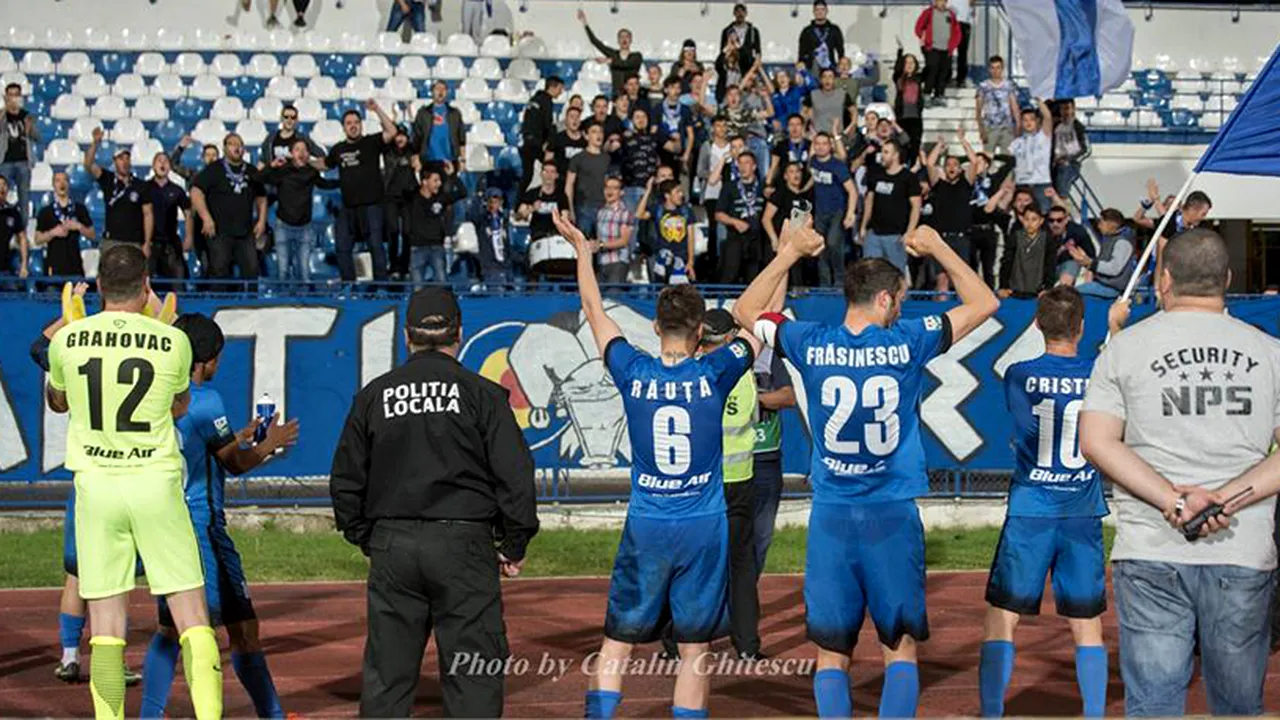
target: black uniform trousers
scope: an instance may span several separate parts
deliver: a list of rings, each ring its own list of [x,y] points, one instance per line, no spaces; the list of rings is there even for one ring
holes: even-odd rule
[[[729,601],[730,631],[733,647],[740,653],[754,655],[759,653],[761,644],[758,627],[760,610],[757,587],[758,579],[754,528],[755,516],[755,492],[751,480],[724,483],[724,493],[727,509],[729,544]]]
[[[445,717],[497,717],[502,714],[504,697],[503,665],[509,653],[503,620],[498,561],[489,524],[451,521],[378,520],[369,543],[371,561],[367,588],[368,634],[365,650],[360,712],[362,717],[408,717],[411,712],[428,638],[435,632]]]
[[[924,49],[925,61],[925,92],[930,92],[935,99],[944,97],[946,87],[951,71],[949,54],[946,50],[930,49]]]

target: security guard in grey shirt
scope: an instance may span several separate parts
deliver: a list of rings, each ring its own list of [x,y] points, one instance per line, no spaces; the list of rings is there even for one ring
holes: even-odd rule
[[[360,713],[364,717],[407,717],[411,711],[425,645],[435,629],[445,717],[497,717],[503,712],[503,674],[487,672],[508,656],[498,577],[519,575],[527,544],[538,530],[533,459],[508,403],[507,390],[462,367],[456,359],[461,339],[461,311],[451,290],[430,287],[415,293],[409,302],[405,335],[411,357],[406,364],[374,380],[357,394],[335,453],[329,485],[338,529],[371,558],[368,585],[368,625]]]

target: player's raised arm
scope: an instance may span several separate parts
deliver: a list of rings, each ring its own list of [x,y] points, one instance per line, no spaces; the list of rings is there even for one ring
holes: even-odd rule
[[[577,276],[584,313],[593,333],[599,352],[603,356],[610,341],[623,335],[621,330],[614,320],[606,314],[601,294],[595,275],[592,261],[593,247],[580,230],[564,216],[560,214],[553,214],[553,220],[558,232],[573,245],[577,254]]]
[[[933,257],[951,279],[962,304],[946,312],[951,328],[951,343],[957,342],[978,327],[997,311],[999,302],[995,295],[976,272],[947,245],[932,227],[920,226],[903,238],[908,253],[918,257]]]
[[[236,434],[236,441],[229,443],[216,452],[219,463],[232,475],[241,475],[254,469],[273,456],[278,449],[292,447],[297,441],[299,433],[299,422],[297,418],[280,424],[280,414],[278,413],[269,420],[259,418]],[[266,434],[263,440],[255,444],[249,444],[256,430],[261,423],[266,423]]]
[[[788,220],[784,221],[777,254],[773,260],[756,277],[733,306],[733,315],[744,328],[753,329],[763,313],[780,310],[781,298],[785,294],[787,277],[791,267],[803,257],[815,257],[822,252],[824,245],[823,237],[813,229],[811,216],[803,225],[795,226]]]

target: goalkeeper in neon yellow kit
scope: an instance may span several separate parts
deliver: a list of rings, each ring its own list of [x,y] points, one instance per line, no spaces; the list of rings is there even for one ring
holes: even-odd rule
[[[147,259],[137,246],[116,246],[102,255],[97,282],[105,307],[101,313],[66,324],[50,340],[47,401],[51,410],[70,413],[66,467],[75,473],[77,505],[76,541],[80,574],[80,595],[88,601],[91,629],[90,687],[97,718],[124,718],[124,659],[127,595],[134,587],[135,553],[143,559],[152,593],[166,596],[180,635],[184,666],[197,719],[221,717],[222,685],[219,651],[206,609],[201,561],[191,520],[183,498],[183,463],[172,418],[185,412],[192,356],[185,333],[143,313],[152,294],[146,273]]]

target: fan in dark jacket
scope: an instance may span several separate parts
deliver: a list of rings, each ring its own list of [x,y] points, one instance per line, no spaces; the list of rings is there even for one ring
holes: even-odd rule
[[[590,28],[584,11],[578,10],[577,17],[583,25],[589,40],[608,62],[610,69],[612,90],[614,94],[621,92],[628,76],[638,77],[643,66],[643,55],[631,48],[632,36],[630,29],[622,28],[617,31],[618,48],[613,48],[603,43]]]
[[[828,7],[825,0],[815,0],[813,7],[814,20],[801,31],[797,56],[798,62],[808,71],[816,75],[817,71],[827,67],[837,70],[840,59],[844,57],[844,41],[842,29],[827,20]]]
[[[1057,280],[1056,265],[1057,246],[1044,224],[1044,216],[1038,205],[1031,203],[1022,212],[1019,224],[1006,238],[999,271],[1000,289],[998,293],[1002,299],[1012,296],[1033,297],[1053,286]]]
[[[447,103],[448,87],[443,81],[437,80],[432,86],[432,103],[419,108],[414,118],[411,129],[412,146],[419,154],[425,166],[441,169],[446,162],[457,164],[464,153],[465,143],[464,127],[460,111]]]
[[[526,104],[521,123],[521,147],[522,175],[518,191],[522,192],[527,189],[532,181],[536,163],[541,161],[545,150],[556,133],[554,110],[554,102],[564,91],[564,81],[556,76],[549,76],[545,82],[544,89],[537,91]]]
[[[745,75],[762,55],[762,46],[759,30],[752,24],[746,20],[748,11],[746,5],[738,2],[733,8],[734,22],[726,26],[722,31],[720,39],[720,51],[722,55],[731,37],[735,40],[738,51],[738,70],[741,74]]]
[[[478,241],[478,254],[482,283],[490,289],[513,282],[513,261],[511,251],[508,213],[504,207],[504,195],[499,188],[489,188],[486,192],[484,205],[478,207],[471,219]]]

